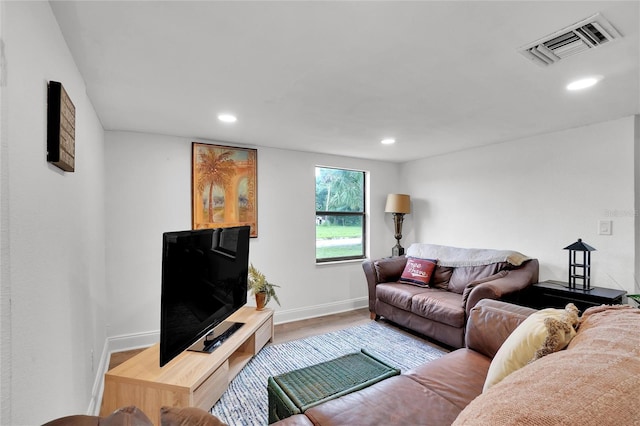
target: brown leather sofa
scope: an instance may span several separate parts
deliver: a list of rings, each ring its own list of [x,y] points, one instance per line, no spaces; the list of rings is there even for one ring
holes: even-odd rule
[[[469,249],[427,244],[413,244],[408,248],[406,256],[392,257],[373,260],[365,260],[362,264],[368,285],[369,307],[372,319],[382,317],[453,348],[463,347],[466,321],[472,308],[482,299],[495,299],[516,302],[525,294],[524,289],[538,281],[539,261],[513,251],[482,249]],[[407,256],[435,259],[437,263],[428,288],[398,282],[407,262]]]
[[[470,312],[465,336],[466,346],[397,376],[392,377],[360,390],[323,403],[273,424],[280,426],[395,425],[443,426],[510,425],[633,425],[640,424],[637,410],[640,369],[640,347],[637,336],[640,325],[640,309],[625,305],[591,307],[582,314],[577,332],[565,350],[545,356],[513,372],[499,383],[483,392],[484,383],[492,361],[499,349],[515,329],[536,310],[491,299],[482,299]],[[45,426],[80,425],[117,425],[146,426],[151,422],[133,407],[127,407],[106,418],[83,416],[72,416],[50,422]],[[217,426],[223,424],[215,417],[197,408],[162,408],[162,426],[186,425]]]
[[[287,418],[275,424],[279,426],[304,425],[328,426],[347,425],[493,426],[522,425],[536,426],[553,425],[640,425],[640,416],[637,411],[640,370],[640,348],[638,337],[640,326],[640,309],[626,305],[605,305],[588,308],[580,317],[577,330],[566,348],[529,362],[483,392],[483,387],[493,359],[503,344],[516,328],[536,310],[490,299],[482,299],[470,312],[465,339],[466,346],[400,375],[384,380],[366,388],[308,409],[305,413]],[[507,355],[518,357],[530,353],[535,328],[525,327],[530,337],[518,335],[505,346]],[[507,358],[494,365],[513,366],[514,360]]]
[[[294,425],[450,425],[467,405],[482,392],[485,379],[492,359],[504,341],[519,324],[536,310],[495,300],[483,299],[470,312],[466,335],[466,347],[452,352],[434,361],[429,362],[402,374],[382,381],[358,391],[308,409],[305,413],[289,417],[273,424],[280,426]]]
[[[42,426],[154,426],[152,422],[147,415],[135,406],[128,406],[117,409],[109,415],[105,417],[85,415],[71,415],[56,419],[46,423]],[[180,407],[162,407],[160,411],[161,424],[156,426],[228,426],[211,414],[198,408],[192,407],[178,408]]]

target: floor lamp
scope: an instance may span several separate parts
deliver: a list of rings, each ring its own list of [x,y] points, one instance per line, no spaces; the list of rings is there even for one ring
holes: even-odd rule
[[[392,256],[400,256],[404,254],[404,248],[399,244],[402,237],[402,227],[404,215],[410,213],[410,196],[405,194],[388,194],[385,208],[385,212],[393,214],[395,229],[395,238],[397,242],[395,246],[392,249]]]

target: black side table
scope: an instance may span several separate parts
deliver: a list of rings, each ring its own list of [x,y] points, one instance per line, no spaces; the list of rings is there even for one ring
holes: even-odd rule
[[[558,308],[564,308],[567,303],[574,303],[582,313],[589,307],[598,306],[603,304],[612,305],[622,304],[626,302],[626,291],[599,287],[592,287],[588,292],[580,288],[574,289],[567,288],[569,283],[557,281],[545,281],[534,284],[530,287],[529,294],[527,298],[527,304],[533,308],[540,309],[549,307]]]

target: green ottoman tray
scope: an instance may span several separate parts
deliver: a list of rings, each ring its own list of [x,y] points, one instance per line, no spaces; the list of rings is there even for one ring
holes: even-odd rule
[[[302,413],[308,409],[323,402],[336,398],[371,385],[384,379],[400,374],[400,370],[391,366],[377,359],[365,350],[359,352],[348,354],[335,359],[268,378],[268,386],[269,420],[270,424],[295,414]]]

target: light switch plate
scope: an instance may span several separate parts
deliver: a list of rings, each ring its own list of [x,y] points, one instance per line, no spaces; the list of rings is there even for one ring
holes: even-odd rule
[[[600,220],[598,224],[598,234],[601,235],[612,235],[612,221],[610,220]]]

